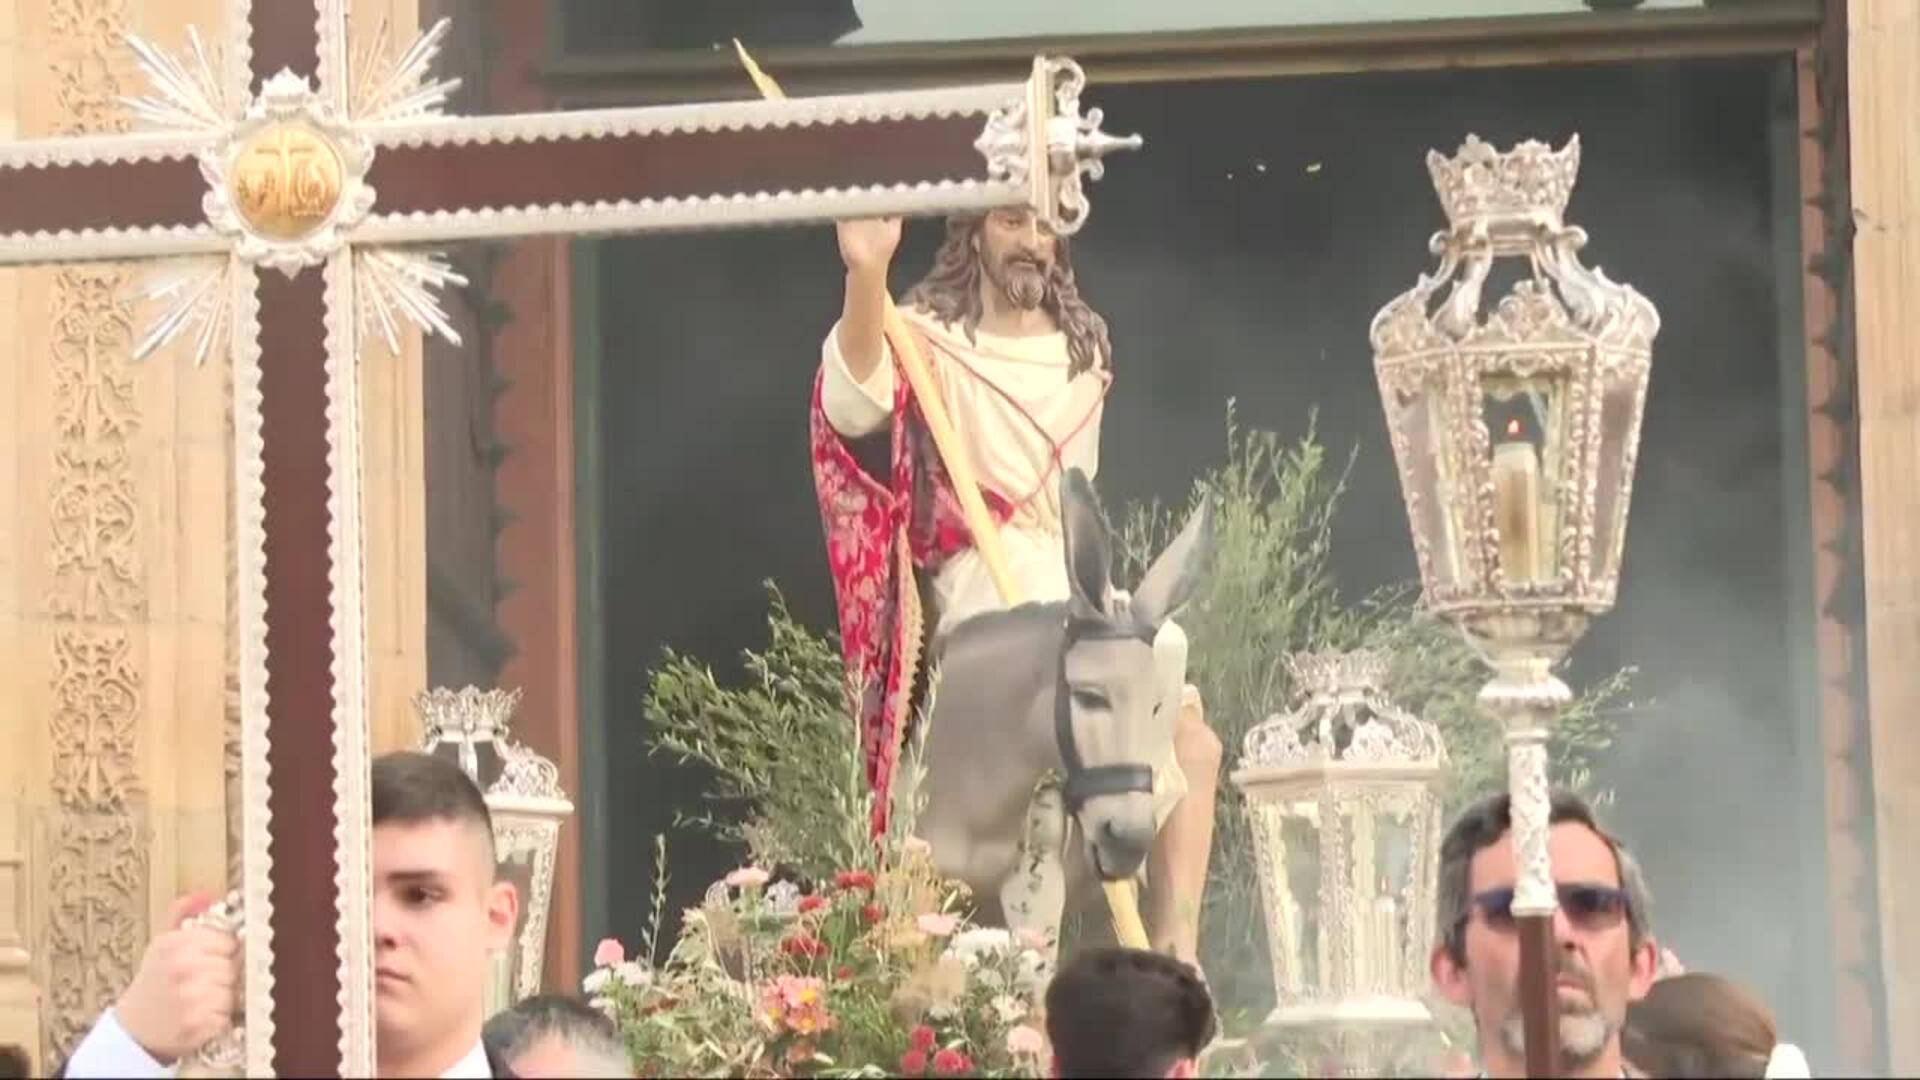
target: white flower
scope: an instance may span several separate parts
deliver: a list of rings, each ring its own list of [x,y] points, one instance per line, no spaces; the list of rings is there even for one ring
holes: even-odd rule
[[[1018,972],[1016,976],[1016,983],[1023,992],[1031,995],[1037,993],[1051,978],[1048,960],[1043,954],[1030,950],[1022,950],[1017,959]]]
[[[600,968],[592,972],[583,980],[582,987],[584,992],[589,995],[597,995],[606,987],[613,977],[613,968]]]
[[[1014,945],[1011,933],[1003,928],[975,928],[961,932],[954,937],[951,946],[952,951],[964,958],[984,956],[988,954],[1012,952]]]
[[[1027,1012],[1025,1003],[1018,998],[1007,994],[1001,994],[992,999],[991,1006],[1002,1023],[1010,1025],[1024,1018]]]
[[[797,915],[799,902],[801,898],[799,888],[791,881],[784,880],[768,886],[764,898],[770,910],[778,917],[789,918]]]
[[[644,987],[651,984],[653,976],[650,968],[637,961],[626,961],[611,969],[613,976],[626,985],[634,987]]]
[[[615,1005],[612,1000],[602,997],[594,997],[589,999],[588,1003],[591,1007],[596,1008],[611,1019],[618,1019],[615,1015]]]

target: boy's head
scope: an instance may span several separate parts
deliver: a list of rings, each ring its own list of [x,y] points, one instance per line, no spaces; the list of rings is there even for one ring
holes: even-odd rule
[[[422,753],[395,752],[377,757],[371,769],[373,904],[378,1052],[383,1061],[449,1058],[449,1065],[478,1043],[493,954],[507,948],[518,916],[518,898],[511,884],[497,879],[490,813],[479,789],[454,763]]]
[[[1197,1075],[1197,1056],[1214,1038],[1216,1023],[1210,994],[1192,967],[1170,956],[1134,949],[1104,948],[1081,952],[1062,968],[1049,985],[1046,996],[1046,1024],[1054,1056],[1054,1075],[1063,1077],[1189,1077]]]
[[[525,1078],[552,1077],[630,1077],[634,1075],[628,1051],[614,1022],[605,1014],[576,998],[546,993],[524,999],[486,1021],[485,1041],[513,1075]]]

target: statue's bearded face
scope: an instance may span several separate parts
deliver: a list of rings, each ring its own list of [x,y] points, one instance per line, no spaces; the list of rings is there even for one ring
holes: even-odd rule
[[[987,215],[975,239],[976,250],[987,279],[1013,307],[1023,310],[1037,309],[1046,297],[1057,251],[1054,233],[1027,210],[998,210]]]

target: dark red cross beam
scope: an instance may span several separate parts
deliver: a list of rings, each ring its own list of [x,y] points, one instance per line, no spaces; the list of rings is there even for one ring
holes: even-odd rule
[[[367,742],[356,440],[356,336],[338,329],[354,312],[352,245],[398,245],[505,236],[773,225],[877,214],[929,214],[1010,206],[1033,207],[1069,233],[1084,215],[1081,174],[1097,179],[1101,154],[1139,144],[1099,133],[1098,111],[1079,117],[1080,72],[1070,62],[1038,60],[1029,81],[897,94],[458,119],[431,115],[346,117],[375,151],[365,180],[375,193],[370,212],[342,228],[347,247],[291,274],[256,266],[239,271],[233,317],[241,607],[264,620],[264,681],[242,643],[243,742],[264,755],[270,825],[249,807],[250,828],[263,829],[271,869],[249,863],[247,896],[270,901],[271,991],[249,988],[250,1058],[282,1075],[370,1075],[371,963],[364,798]],[[228,129],[182,127],[154,134],[0,144],[0,264],[241,252],[254,236],[217,227],[202,204],[211,183],[203,171],[241,118],[231,107]],[[253,95],[281,71],[311,80],[324,100],[345,101],[347,0],[275,0],[253,4],[244,32]],[[248,570],[248,545],[264,552],[264,572]],[[257,342],[258,412],[250,385]],[[248,910],[252,939],[260,940],[258,910]]]

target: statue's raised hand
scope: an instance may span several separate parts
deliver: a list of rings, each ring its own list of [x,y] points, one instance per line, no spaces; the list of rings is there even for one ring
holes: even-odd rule
[[[899,244],[902,230],[902,220],[898,217],[848,220],[837,223],[837,229],[840,252],[849,271],[884,274]]]

